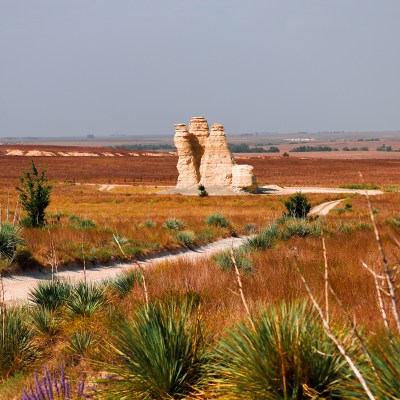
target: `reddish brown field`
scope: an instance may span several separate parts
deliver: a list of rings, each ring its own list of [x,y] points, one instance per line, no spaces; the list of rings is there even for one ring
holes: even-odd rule
[[[134,151],[113,151],[124,156],[107,157],[103,155],[95,157],[65,157],[61,156],[45,157],[5,156],[4,149],[42,150],[47,151],[70,151],[93,152],[100,154],[111,151],[105,148],[96,148],[44,146],[29,146],[7,146],[0,149],[0,184],[3,188],[14,187],[22,173],[29,168],[31,158],[40,167],[46,167],[48,178],[59,182],[70,181],[82,183],[117,183],[138,184],[151,183],[159,185],[175,185],[178,176],[176,168],[177,157],[167,153],[162,153]],[[374,184],[382,187],[400,184],[400,159],[335,159],[300,157],[262,156],[245,157],[237,154],[237,161],[241,164],[250,164],[254,166],[255,174],[260,184],[276,184],[286,186],[326,186],[330,187],[348,184],[360,184],[358,171],[362,172],[366,183]],[[130,156],[132,152],[141,156]]]

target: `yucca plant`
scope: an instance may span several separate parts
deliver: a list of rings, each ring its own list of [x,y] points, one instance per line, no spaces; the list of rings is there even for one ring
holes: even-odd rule
[[[107,385],[102,394],[102,398],[113,399],[163,399],[180,398],[188,396],[201,386],[204,375],[204,368],[208,361],[208,357],[206,348],[207,342],[203,335],[202,328],[198,319],[195,314],[196,306],[190,301],[184,300],[180,302],[175,301],[167,302],[160,301],[148,304],[137,311],[133,318],[121,322],[115,329],[111,346],[110,362],[101,366],[114,378],[106,381]]]
[[[253,324],[241,323],[224,337],[215,351],[215,359],[211,371],[214,375],[212,383],[219,395],[225,398],[234,399],[329,399],[340,398],[340,387],[346,379],[345,363],[335,346],[326,336],[317,315],[304,303],[295,303],[288,305],[284,303],[279,306],[262,311],[252,320]]]
[[[216,213],[211,215],[206,219],[206,224],[209,226],[221,227],[222,228],[227,228],[230,226],[230,222],[222,215],[224,214]]]
[[[74,286],[70,295],[66,301],[66,306],[70,313],[75,316],[88,316],[92,315],[104,307],[106,303],[105,290],[105,284],[95,284],[87,282],[79,282]]]
[[[176,236],[177,240],[186,246],[190,248],[194,244],[195,240],[195,236],[194,232],[190,231],[179,231]]]
[[[96,343],[96,340],[93,334],[89,330],[84,329],[84,330],[76,332],[73,334],[69,342],[68,347],[73,353],[79,356],[83,356],[88,349]]]
[[[24,241],[21,235],[21,228],[10,223],[0,223],[0,258],[9,260],[13,260],[18,246],[24,244]]]
[[[368,348],[372,363],[368,363],[361,357],[356,360],[363,376],[366,380],[371,391],[377,400],[396,400],[400,399],[400,338],[389,332],[387,335],[380,336],[368,344]],[[346,398],[365,398],[365,392],[357,380],[353,380],[352,385],[347,385],[344,389]]]
[[[71,293],[73,285],[69,281],[55,280],[53,281],[40,281],[37,286],[30,291],[29,296],[29,300],[33,303],[37,305],[47,309],[53,311],[64,305],[69,297]]]
[[[60,327],[60,319],[56,312],[45,307],[34,307],[30,314],[30,318],[32,326],[37,333],[44,336],[53,336],[59,331]]]
[[[163,225],[163,227],[168,229],[171,230],[176,230],[183,229],[185,225],[184,225],[183,221],[180,220],[175,218],[168,218]]]
[[[248,256],[245,247],[240,247],[233,250],[235,261],[238,269],[245,273],[251,273],[253,270],[253,264],[252,260]],[[231,257],[231,252],[232,251],[228,250],[223,252],[217,253],[214,257],[214,261],[224,270],[228,270],[233,271],[235,268],[233,261]]]
[[[134,286],[140,281],[141,277],[141,272],[138,270],[128,270],[130,271],[125,271],[113,278],[108,282],[108,288],[112,291],[117,293],[121,296],[125,296],[130,293]]]
[[[282,237],[286,240],[293,237],[299,237],[303,238],[308,237],[320,237],[322,232],[321,231],[321,227],[317,224],[313,224],[304,219],[289,219],[286,223],[283,230]]]
[[[253,237],[247,238],[245,245],[248,249],[256,251],[260,251],[272,248],[275,244],[277,240],[281,239],[282,234],[278,228],[275,224],[271,224],[266,228],[258,234]]]
[[[0,312],[0,376],[5,377],[9,376],[21,369],[37,358],[39,351],[35,344],[33,332],[31,327],[26,323],[29,319],[29,314],[26,308],[16,307],[18,308],[2,308]]]

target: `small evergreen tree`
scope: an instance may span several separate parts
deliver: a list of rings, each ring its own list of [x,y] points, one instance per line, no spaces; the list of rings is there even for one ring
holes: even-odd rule
[[[287,214],[291,217],[296,218],[305,218],[311,209],[311,205],[308,200],[307,196],[300,192],[297,192],[292,196],[285,202],[285,206],[288,212]]]
[[[48,184],[48,181],[45,175],[46,169],[39,173],[32,159],[31,171],[26,171],[20,179],[21,185],[23,187],[15,187],[20,192],[19,197],[23,208],[27,213],[27,225],[34,227],[42,227],[46,224],[45,217],[45,210],[50,202],[50,197],[52,186]]]
[[[204,185],[200,184],[198,187],[199,192],[199,196],[202,197],[207,197],[208,195],[208,193],[205,188]]]

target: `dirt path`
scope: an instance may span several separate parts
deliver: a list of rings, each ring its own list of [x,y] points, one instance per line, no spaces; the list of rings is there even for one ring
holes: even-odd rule
[[[326,216],[331,210],[344,200],[345,199],[339,199],[341,200],[337,200],[323,203],[316,206],[311,210],[309,214],[312,215]]]
[[[150,257],[144,261],[140,261],[139,264],[144,267],[150,266],[162,262],[169,261],[173,262],[182,259],[187,259],[194,261],[207,257],[217,252],[228,249],[238,247],[244,243],[249,236],[235,238],[225,238],[209,244],[197,247],[193,250],[187,249],[183,249],[178,252],[167,252]],[[30,289],[36,286],[39,281],[51,279],[51,274],[38,271],[30,271],[22,273],[14,274],[3,278],[6,301],[18,301],[27,299]],[[94,282],[113,277],[122,271],[128,269],[137,264],[130,262],[122,262],[109,265],[89,266],[86,271],[88,280]],[[63,268],[63,270],[56,275],[60,278],[69,279],[73,281],[80,280],[84,277],[82,268]],[[343,200],[337,200],[320,204],[311,210],[309,214],[325,216],[328,212]]]

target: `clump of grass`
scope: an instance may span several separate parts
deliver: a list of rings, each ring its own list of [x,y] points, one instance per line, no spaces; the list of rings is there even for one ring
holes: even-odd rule
[[[253,263],[246,252],[246,247],[240,247],[233,250],[235,261],[238,269],[245,273],[253,273]],[[214,256],[214,261],[218,264],[221,269],[230,271],[234,271],[235,267],[231,257],[231,252],[232,251],[229,250],[219,253]]]
[[[167,303],[158,301],[150,303],[136,311],[134,317],[117,324],[114,331],[110,361],[102,364],[102,368],[115,378],[107,380],[104,389],[104,394],[109,398],[161,399],[191,397],[200,388],[204,378],[205,366],[208,362],[207,343],[199,319],[194,315],[196,307],[189,301]],[[112,361],[115,356],[120,360],[117,362]]]
[[[156,225],[152,219],[147,219],[143,222],[143,226],[147,228],[154,228]]]
[[[353,232],[353,226],[350,224],[346,223],[342,221],[341,221],[338,226],[338,231],[347,234],[349,234]]]
[[[283,229],[282,236],[283,239],[286,240],[293,237],[298,237],[302,238],[309,237],[320,237],[322,232],[319,224],[311,223],[304,219],[292,219],[287,221]]]
[[[29,296],[29,300],[33,303],[37,305],[50,311],[54,311],[65,304],[66,300],[71,294],[73,285],[70,282],[58,280],[52,281],[40,281],[37,286],[30,291]]]
[[[248,223],[246,224],[245,224],[243,228],[244,232],[249,233],[256,233],[258,229],[257,225],[249,223]]]
[[[74,286],[70,296],[66,300],[66,306],[70,313],[74,316],[88,316],[92,315],[104,307],[106,303],[105,290],[105,284],[96,284],[85,282],[79,282]]]
[[[0,377],[8,377],[27,366],[39,356],[39,350],[36,345],[32,328],[28,325],[29,315],[27,308],[20,307],[12,308],[8,308],[2,307],[0,314]]]
[[[386,186],[384,187],[384,191],[390,193],[395,193],[400,192],[400,186],[396,186],[394,185],[392,186]]]
[[[357,225],[357,226],[358,229],[363,230],[372,230],[373,228],[371,224],[367,223],[362,223],[362,222]]]
[[[171,230],[176,230],[183,229],[185,225],[184,225],[183,221],[180,220],[175,218],[168,218],[163,225],[163,227],[168,229]]]
[[[141,272],[137,270],[128,270],[130,271],[125,271],[113,278],[107,283],[108,287],[113,291],[117,293],[121,296],[125,296],[131,292],[131,291],[141,278]]]
[[[194,232],[190,231],[179,231],[176,236],[177,240],[183,244],[188,247],[192,247],[195,241],[195,236]]]
[[[272,248],[278,240],[282,238],[282,234],[278,228],[277,224],[271,224],[265,229],[261,232],[255,236],[247,239],[245,245],[248,249],[256,251],[260,251]]]
[[[279,306],[261,311],[258,316],[252,319],[253,324],[242,323],[228,333],[221,341],[215,352],[215,363],[211,367],[211,371],[214,375],[213,382],[217,392],[231,399],[294,399],[317,398],[340,398],[341,385],[346,381],[346,375],[345,362],[333,343],[327,338],[317,315],[304,303],[287,305],[283,303]]]
[[[206,224],[209,226],[221,227],[222,228],[227,228],[230,226],[230,222],[220,213],[216,213],[211,215],[206,219]]]
[[[346,185],[341,185],[338,187],[346,189],[365,190],[374,190],[379,189],[379,186],[374,184],[344,184]]]
[[[80,229],[87,230],[96,228],[96,224],[91,220],[89,219],[81,218],[75,215],[71,215],[69,219],[70,222],[73,222],[72,226],[77,229]]]
[[[395,217],[390,221],[389,222],[391,225],[397,228],[400,228],[400,216],[397,216]]]

